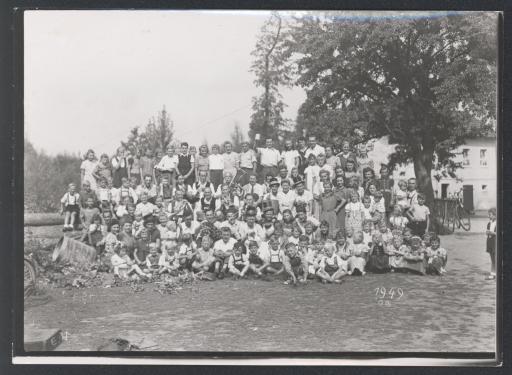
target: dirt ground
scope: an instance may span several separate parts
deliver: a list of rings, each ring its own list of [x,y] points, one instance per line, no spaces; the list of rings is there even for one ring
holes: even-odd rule
[[[315,282],[296,287],[287,286],[278,281],[268,282],[251,280],[200,282],[185,286],[175,294],[163,295],[155,291],[153,284],[144,284],[144,290],[136,292],[129,287],[73,289],[46,288],[51,301],[37,306],[26,304],[24,316],[26,328],[58,328],[64,332],[64,341],[57,350],[75,351],[94,350],[106,339],[121,337],[150,350],[181,351],[422,351],[490,352],[495,350],[495,333],[496,283],[483,280],[490,267],[490,259],[485,251],[484,220],[473,221],[473,233],[462,232],[442,237],[442,244],[449,252],[448,273],[442,277],[412,275],[399,273],[348,277],[342,285],[325,285]],[[33,229],[50,238],[57,229]],[[385,296],[379,299],[381,289],[386,288]]]

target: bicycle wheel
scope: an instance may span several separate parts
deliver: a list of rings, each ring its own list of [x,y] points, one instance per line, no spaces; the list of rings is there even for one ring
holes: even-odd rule
[[[30,260],[25,259],[24,262],[24,293],[25,297],[29,296],[34,290],[36,283],[36,271],[34,266]]]
[[[470,216],[469,212],[460,205],[458,205],[457,208],[458,223],[459,227],[462,227],[465,231],[469,231],[471,227]]]

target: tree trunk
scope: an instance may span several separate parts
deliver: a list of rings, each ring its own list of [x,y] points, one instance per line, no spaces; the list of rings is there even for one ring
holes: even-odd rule
[[[432,211],[434,199],[434,195],[431,176],[432,165],[433,155],[433,147],[423,147],[418,153],[414,159],[414,167],[417,183],[418,191],[424,193],[426,197],[426,204]]]

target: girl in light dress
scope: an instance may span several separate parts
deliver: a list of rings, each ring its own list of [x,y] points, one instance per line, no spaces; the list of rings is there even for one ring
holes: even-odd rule
[[[408,252],[408,247],[403,242],[402,236],[398,235],[394,236],[391,244],[387,246],[387,251],[389,258],[389,263],[391,268],[391,272],[402,267],[403,262],[403,258],[406,252]]]
[[[86,154],[84,160],[82,161],[80,169],[81,173],[81,182],[80,186],[82,186],[85,181],[89,182],[92,190],[95,191],[97,187],[96,179],[94,177],[94,171],[96,167],[97,163],[97,159],[93,150],[89,149]]]
[[[391,228],[391,229],[395,229],[402,230],[406,228],[409,222],[408,218],[403,215],[403,210],[401,205],[396,203],[393,207],[393,211],[391,215],[389,217],[389,224]]]
[[[362,224],[364,220],[364,205],[359,200],[359,194],[355,192],[351,193],[351,198],[350,202],[345,205],[346,217],[345,224],[347,228],[351,228],[354,232],[362,230]]]

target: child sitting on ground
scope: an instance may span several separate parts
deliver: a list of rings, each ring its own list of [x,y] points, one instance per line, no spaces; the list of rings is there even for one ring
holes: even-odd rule
[[[280,247],[279,238],[275,233],[270,237],[268,250],[269,252],[269,264],[266,269],[267,272],[275,276],[282,274],[284,271],[284,266],[283,261],[285,256],[283,251]]]
[[[424,275],[426,271],[425,250],[422,246],[422,239],[418,236],[413,236],[410,241],[411,245],[407,249],[403,257],[402,268],[403,270],[410,271]]]
[[[138,275],[145,279],[149,276],[143,272],[138,265],[134,264],[126,252],[126,246],[120,243],[114,248],[113,254],[111,257],[111,264],[113,267],[114,275],[118,277],[123,280],[126,280],[130,278],[134,279],[138,279]]]
[[[249,269],[253,272],[259,277],[262,277],[265,269],[269,263],[263,259],[267,258],[262,255],[259,249],[258,241],[252,240],[248,242],[249,254],[248,260],[249,262]]]
[[[216,276],[221,279],[224,278],[228,265],[227,263],[230,255],[233,253],[233,248],[237,241],[231,236],[231,231],[229,227],[221,227],[221,239],[215,242],[213,247],[215,256],[219,262],[216,265],[215,271],[217,275]]]
[[[368,252],[370,251],[367,245],[363,243],[363,233],[360,231],[354,233],[353,243],[350,248],[351,257],[349,259],[348,265],[349,269],[348,273],[349,275],[360,274],[364,276],[366,274],[365,270]]]
[[[106,230],[102,224],[102,219],[100,215],[101,214],[97,214],[92,217],[92,222],[89,226],[86,234],[87,236],[87,243],[92,246],[99,250],[100,247],[99,244],[103,238],[103,234]]]
[[[430,247],[425,251],[428,257],[427,268],[427,273],[441,275],[445,274],[446,272],[445,268],[447,263],[447,252],[444,248],[440,247],[440,238],[436,235],[430,238]]]
[[[176,255],[176,249],[164,249],[161,254],[159,258],[158,264],[159,268],[158,270],[158,274],[168,273],[174,276],[177,276],[177,272],[179,268],[179,263],[178,258]]]
[[[317,276],[321,279],[322,283],[341,283],[343,278],[347,273],[347,269],[343,267],[346,263],[335,253],[335,244],[332,242],[327,242],[324,247],[324,254],[321,258],[319,263],[319,267],[317,272]]]
[[[159,256],[158,251],[157,244],[153,242],[149,244],[149,253],[146,257],[145,262],[145,267],[144,271],[148,272],[153,276],[159,273],[160,269],[159,260],[160,262],[160,254]]]
[[[306,282],[308,274],[308,263],[306,259],[304,254],[298,250],[297,245],[292,243],[287,243],[285,250],[284,264],[285,270],[291,278],[284,282],[286,285],[291,284],[296,284],[298,279],[302,283]]]
[[[136,240],[135,249],[134,248],[133,258],[136,264],[143,267],[149,252],[149,247],[150,241],[147,229],[143,228],[140,233],[140,238]]]
[[[243,245],[241,242],[237,242],[233,248],[233,254],[230,255],[228,259],[228,271],[233,275],[233,279],[235,280],[246,277],[246,274],[250,267],[249,256],[243,253]]]

